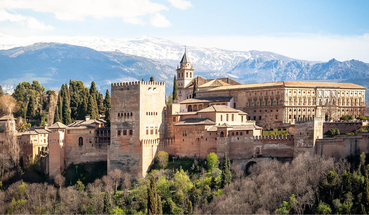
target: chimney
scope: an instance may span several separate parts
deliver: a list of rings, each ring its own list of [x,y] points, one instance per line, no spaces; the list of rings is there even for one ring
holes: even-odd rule
[[[90,120],[90,116],[88,115],[85,116],[85,121],[86,121]]]

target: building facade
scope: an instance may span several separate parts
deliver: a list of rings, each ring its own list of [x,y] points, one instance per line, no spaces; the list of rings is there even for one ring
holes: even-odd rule
[[[145,176],[147,171],[153,160],[156,154],[160,140],[163,135],[164,127],[163,123],[165,104],[165,82],[145,82],[131,82],[112,84],[111,87],[111,142],[108,151],[108,171],[118,169],[134,173],[139,177]]]

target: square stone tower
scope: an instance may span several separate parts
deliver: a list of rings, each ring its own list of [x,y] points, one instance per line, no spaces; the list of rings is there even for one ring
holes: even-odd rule
[[[150,165],[155,157],[161,137],[164,132],[163,123],[165,103],[165,82],[142,82],[133,82],[115,83],[111,85],[111,143],[108,152],[108,172],[115,169],[119,169],[124,172],[128,172],[139,177],[144,177]]]

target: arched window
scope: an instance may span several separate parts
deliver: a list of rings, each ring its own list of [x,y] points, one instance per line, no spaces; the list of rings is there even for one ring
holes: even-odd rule
[[[224,132],[222,130],[220,133],[220,137],[224,137]]]
[[[77,142],[79,142],[79,146],[82,147],[83,145],[83,138],[81,137],[79,137],[79,141]]]

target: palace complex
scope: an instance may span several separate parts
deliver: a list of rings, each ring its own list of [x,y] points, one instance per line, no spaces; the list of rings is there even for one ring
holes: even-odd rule
[[[165,82],[148,82],[142,81],[118,83],[111,84],[111,114],[110,127],[106,127],[106,123],[103,119],[93,120],[88,118],[65,125],[59,122],[45,128],[36,128],[30,131],[17,133],[17,139],[25,162],[41,157],[43,169],[53,178],[69,165],[87,162],[107,161],[108,171],[117,169],[134,174],[138,177],[145,176],[158,151],[165,151],[174,157],[185,157],[205,159],[209,153],[214,152],[221,158],[226,154],[234,161],[248,160],[257,157],[292,159],[298,154],[307,152],[313,154],[340,158],[364,152],[369,152],[369,134],[327,136],[323,134],[330,128],[338,128],[346,134],[368,124],[362,121],[350,122],[336,122],[341,116],[349,115],[355,118],[365,114],[365,88],[356,84],[346,83],[296,82],[288,81],[252,84],[241,84],[229,78],[207,79],[194,75],[194,69],[188,58],[185,52],[177,69],[177,97],[172,104],[165,104]],[[8,135],[15,136],[14,119],[0,118],[0,156],[8,149],[5,143]],[[263,129],[278,128],[283,135],[275,135],[263,136]]]
[[[365,87],[348,83],[294,82],[278,82],[254,84],[241,84],[229,78],[212,79],[208,80],[199,76],[195,77],[193,68],[185,52],[177,70],[178,98],[171,104],[165,105],[165,83],[139,81],[135,82],[115,83],[111,86],[112,99],[111,120],[111,144],[108,150],[108,170],[119,169],[136,173],[138,177],[144,176],[152,163],[157,151],[163,150],[174,156],[183,157],[195,157],[203,159],[211,152],[216,152],[221,158],[226,152],[231,159],[244,159],[260,156],[291,158],[302,152],[319,153],[322,157],[326,154],[344,156],[369,149],[368,136],[363,135],[355,139],[357,145],[352,145],[352,140],[344,139],[326,141],[323,137],[323,124],[325,120],[336,120],[345,115],[359,116],[364,115],[365,107]],[[262,136],[262,128],[270,128],[283,127],[288,135],[276,136]],[[330,146],[338,141],[341,145]]]

